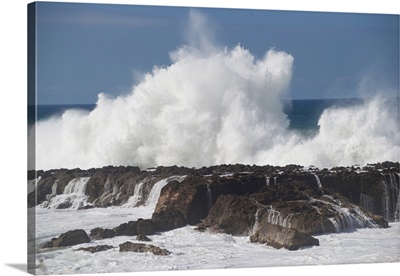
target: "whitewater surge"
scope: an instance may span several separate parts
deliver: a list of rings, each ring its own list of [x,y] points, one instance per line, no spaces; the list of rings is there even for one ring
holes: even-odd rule
[[[147,74],[144,80],[134,88],[130,95],[113,99],[104,94],[100,94],[95,109],[89,113],[69,109],[61,117],[37,122],[36,133],[37,168],[44,169],[64,167],[76,167],[85,168],[109,165],[137,165],[141,167],[147,167],[159,165],[172,165],[199,166],[229,162],[250,163],[261,150],[273,147],[284,134],[289,122],[283,108],[280,97],[288,85],[291,77],[293,57],[285,53],[269,50],[262,60],[257,60],[241,46],[211,54],[206,57],[200,56],[188,49],[180,49],[174,56],[175,62],[167,68],[155,68],[151,74]]]
[[[318,122],[319,131],[315,137],[303,137],[289,132],[282,142],[277,144],[270,150],[263,152],[260,159],[268,163],[283,165],[293,163],[307,166],[312,165],[319,167],[347,166],[352,165],[365,165],[369,163],[376,163],[386,161],[399,161],[399,125],[398,114],[399,104],[398,99],[385,99],[377,97],[372,99],[367,99],[361,104],[348,107],[334,107],[324,110]]]
[[[369,228],[359,229],[338,234],[329,234],[319,235],[320,246],[311,247],[304,250],[291,251],[287,250],[280,250],[261,244],[251,243],[248,237],[236,237],[225,234],[204,233],[194,230],[194,226],[189,226],[153,235],[151,244],[165,248],[173,253],[168,256],[156,256],[152,254],[138,253],[119,253],[119,244],[127,241],[127,236],[121,236],[105,240],[93,240],[89,246],[104,245],[112,245],[113,249],[93,254],[75,250],[86,245],[79,245],[52,250],[38,250],[36,264],[37,274],[68,274],[146,271],[155,271],[201,269],[241,268],[283,266],[344,264],[365,263],[398,262],[399,256],[398,237],[400,222],[390,223],[390,228]],[[38,245],[46,242],[51,238],[72,229],[82,228],[80,220],[72,220],[68,219],[78,215],[92,227],[108,228],[126,222],[127,217],[133,216],[131,210],[124,208],[107,208],[100,211],[96,208],[91,210],[77,211],[72,209],[62,210],[37,209],[37,221]],[[90,230],[88,226],[86,231]]]
[[[87,204],[87,196],[85,195],[85,191],[87,183],[91,177],[83,177],[81,178],[76,178],[70,181],[64,189],[63,194],[57,195],[56,193],[58,180],[55,181],[52,187],[52,193],[46,196],[48,200],[43,203],[40,207],[49,208],[60,208],[61,206],[65,206],[62,208],[70,208],[77,209]]]
[[[283,110],[282,102],[291,80],[294,58],[289,54],[271,49],[260,59],[255,58],[247,49],[239,45],[232,49],[211,47],[204,53],[192,47],[184,46],[171,54],[171,65],[166,67],[155,67],[128,95],[112,98],[104,93],[99,94],[95,109],[90,112],[69,109],[60,117],[56,117],[36,123],[36,164],[29,164],[29,169],[80,168],[84,169],[109,165],[134,165],[144,168],[162,165],[177,165],[191,167],[199,167],[225,163],[232,163],[284,165],[294,163],[307,166],[330,167],[340,165],[364,164],[385,161],[399,161],[398,100],[394,102],[378,98],[366,100],[364,104],[348,107],[336,107],[325,110],[318,121],[319,131],[314,137],[306,137],[288,129],[289,121]],[[35,135],[32,128],[29,135]]]

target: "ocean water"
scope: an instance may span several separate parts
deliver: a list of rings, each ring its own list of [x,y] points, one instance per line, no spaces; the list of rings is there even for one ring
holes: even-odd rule
[[[28,127],[33,125],[36,121],[42,121],[56,116],[60,117],[65,111],[73,109],[91,111],[95,108],[95,104],[55,104],[51,105],[46,105],[28,106]]]
[[[284,113],[287,115],[290,122],[289,129],[303,133],[306,136],[312,136],[317,134],[319,129],[318,122],[324,110],[335,107],[338,108],[349,108],[361,105],[363,103],[363,99],[348,98],[350,99],[313,99],[295,100],[291,100],[283,101],[284,105]]]

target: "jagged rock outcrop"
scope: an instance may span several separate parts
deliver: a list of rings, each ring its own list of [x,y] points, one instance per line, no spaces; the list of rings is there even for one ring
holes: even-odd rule
[[[154,224],[152,220],[148,219],[138,219],[137,224],[137,234],[140,235],[150,235],[154,234],[155,230],[154,229]]]
[[[247,195],[258,191],[265,186],[265,176],[260,174],[237,173],[233,175],[221,176],[217,174],[206,176],[190,175],[180,182],[176,181],[171,182],[163,188],[152,218],[158,231],[165,231],[184,226],[187,224],[193,225],[198,223],[205,218],[213,205],[218,200],[219,196],[232,194],[235,195]]]
[[[130,222],[120,224],[120,225],[112,229],[114,230],[116,236],[133,236],[137,235],[137,221],[128,221]]]
[[[208,212],[207,197],[207,180],[203,177],[188,176],[182,181],[171,181],[162,189],[154,212],[152,218],[158,231],[165,231],[184,226],[188,224],[192,225],[197,223],[202,219],[206,217]]]
[[[400,194],[399,163],[384,162],[360,168],[356,167],[340,167],[320,170],[316,167],[304,168],[298,165],[276,166],[262,166],[235,164],[204,167],[198,169],[173,166],[141,170],[136,167],[108,167],[86,170],[75,169],[69,170],[64,169],[47,171],[28,172],[29,177],[38,177],[36,187],[30,186],[28,197],[28,207],[39,205],[43,208],[78,208],[84,213],[86,209],[113,206],[122,206],[126,208],[144,207],[153,208],[151,219],[141,219],[124,223],[112,229],[93,229],[91,235],[93,239],[109,238],[113,235],[120,236],[151,235],[157,232],[167,231],[188,225],[198,225],[198,230],[207,230],[237,235],[253,235],[252,241],[266,242],[287,248],[295,248],[301,244],[297,240],[312,244],[314,240],[303,237],[320,234],[340,232],[350,228],[377,227],[388,227],[388,222],[400,220]],[[282,237],[277,234],[256,233],[256,227],[262,218],[267,229],[277,229],[286,233],[284,237],[293,239],[293,244],[281,242]]]
[[[68,232],[61,234],[58,238],[54,238],[52,239],[43,246],[43,248],[49,248],[56,247],[71,246],[84,243],[90,242],[90,238],[89,237],[85,231],[81,229],[77,229],[77,230],[68,231]]]
[[[167,231],[182,227],[187,225],[188,224],[184,216],[181,211],[177,210],[163,210],[155,212],[154,212],[152,216],[152,222],[153,220],[155,230],[159,232]]]
[[[139,219],[136,221],[130,221],[127,223],[123,223],[116,227],[112,229],[116,236],[134,236],[142,234],[143,235],[150,235],[154,234],[155,230],[154,229],[154,224],[152,220],[148,219]]]
[[[277,202],[267,206],[263,206],[259,207],[257,215],[270,223],[287,228],[292,228],[304,233],[310,234],[311,235],[327,233],[335,233],[337,230],[334,225],[329,219],[328,217],[334,217],[337,213],[331,209],[330,206],[321,201],[316,201],[300,200],[298,201],[289,201]]]
[[[42,171],[28,171],[29,180],[40,176],[36,189],[28,194],[28,208],[45,203],[52,197],[65,193],[65,187],[74,179],[85,177],[90,177],[83,192],[87,197],[86,205],[78,207],[83,210],[89,208],[125,205],[133,195],[137,195],[131,207],[143,205],[152,188],[157,181],[175,175],[188,175],[185,184],[171,183],[165,187],[165,191],[161,194],[159,211],[162,206],[163,195],[169,193],[185,192],[188,197],[180,209],[188,224],[195,224],[206,217],[210,208],[216,201],[219,196],[228,194],[241,195],[257,193],[268,181],[270,186],[286,184],[294,185],[296,183],[307,184],[309,188],[317,188],[316,175],[323,184],[323,190],[339,193],[355,204],[359,205],[377,215],[384,216],[386,220],[393,221],[399,219],[400,213],[397,209],[399,182],[399,163],[385,162],[362,167],[338,167],[320,170],[314,167],[307,170],[297,165],[288,165],[284,167],[245,165],[240,164],[211,166],[197,169],[173,166],[169,167],[159,167],[148,170],[141,170],[137,167],[106,167],[86,170],[74,169],[69,170],[65,169]],[[66,201],[57,205],[57,208],[72,208],[71,202]],[[281,189],[275,198],[286,196],[285,191]],[[303,189],[303,198],[311,192],[304,190],[305,186],[298,189]],[[207,198],[208,204],[204,206],[204,198]],[[182,190],[182,186],[188,186],[187,190]],[[176,197],[176,201],[180,201],[183,197]],[[166,198],[172,198],[168,194]]]
[[[388,221],[394,221],[399,219],[399,212],[397,203],[399,200],[399,194],[398,194],[400,182],[398,170],[398,164],[397,166],[397,170],[393,167],[378,170],[369,168],[370,167],[363,168],[363,172],[357,172],[355,169],[339,170],[335,168],[329,171],[327,170],[322,173],[320,177],[325,189],[334,191],[345,197],[353,203],[358,204],[364,208],[374,213],[382,216]]]
[[[86,191],[89,202],[93,202],[93,205],[97,207],[106,207],[114,205],[120,205],[126,202],[128,199],[134,192],[135,185],[147,177],[147,172],[141,170],[137,167],[106,167],[105,169],[97,170],[91,177],[87,184]]]
[[[82,248],[79,248],[75,251],[86,251],[91,253],[95,253],[112,249],[114,248],[113,246],[105,245],[100,245],[96,246]]]
[[[153,245],[147,244],[127,242],[124,243],[119,245],[120,250],[118,251],[123,252],[129,252],[148,253],[146,252],[152,253],[155,255],[159,255],[163,256],[172,254],[167,250]]]
[[[149,241],[147,242],[153,241],[145,235],[143,234],[139,234],[138,236],[137,234],[136,240],[141,241]]]
[[[292,228],[287,228],[269,223],[262,219],[260,223],[257,230],[255,232],[250,238],[251,242],[258,243],[264,243],[268,245],[278,249],[283,248],[290,250],[297,250],[302,247],[311,246],[318,246],[320,242],[316,238]]]
[[[89,237],[96,240],[103,239],[112,238],[116,236],[115,231],[111,229],[106,229],[98,227],[93,229],[90,232]]]
[[[255,222],[255,214],[257,210],[257,204],[249,198],[244,196],[228,195],[221,195],[211,209],[209,214],[205,220],[198,226],[201,228],[208,228],[213,231],[242,236],[249,235]]]
[[[75,169],[70,170],[64,169],[45,171],[37,171],[35,175],[32,170],[28,172],[28,177],[40,177],[40,180],[38,181],[36,191],[28,193],[28,207],[32,207],[37,205],[42,204],[48,200],[49,195],[61,195],[65,193],[65,189],[72,180],[84,177],[89,177],[84,191],[90,206],[99,207],[106,207],[124,204],[134,193],[135,186],[146,178],[151,176],[152,172],[142,171],[137,167],[117,167],[109,166],[101,168],[85,170]],[[150,178],[148,187],[142,190],[143,193],[149,192],[153,184],[159,179],[155,176]],[[72,206],[67,203],[63,203],[60,208],[68,208]],[[82,205],[80,209],[86,209]]]

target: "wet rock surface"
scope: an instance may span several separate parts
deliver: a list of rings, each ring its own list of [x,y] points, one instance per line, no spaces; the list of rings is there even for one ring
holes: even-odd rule
[[[278,166],[223,165],[207,167],[197,169],[174,166],[170,167],[160,167],[144,170],[134,167],[108,167],[84,171],[79,169],[30,172],[27,175],[40,177],[36,187],[37,198],[34,192],[28,193],[28,207],[38,204],[44,207],[52,197],[63,195],[65,188],[71,180],[81,177],[90,177],[82,192],[85,197],[85,205],[80,207],[83,213],[86,208],[116,206],[132,208],[148,204],[149,196],[156,183],[169,179],[162,188],[151,219],[130,221],[110,229],[98,229],[89,235],[94,239],[109,238],[113,235],[120,236],[152,235],[158,232],[168,231],[188,225],[197,225],[199,230],[218,232],[241,236],[248,235],[252,237],[252,241],[266,243],[278,248],[283,247],[291,250],[304,246],[316,245],[316,241],[310,236],[326,233],[336,233],[348,229],[370,227],[388,227],[388,222],[400,220],[399,188],[400,190],[399,163],[386,162],[362,167],[338,167],[321,170],[315,167],[304,168],[298,165]],[[71,208],[67,200],[56,207]]]
[[[97,245],[99,246],[95,246],[82,248],[77,249],[76,251],[86,251],[91,253],[95,253],[112,249],[113,248],[114,248],[113,246],[105,245]]]
[[[111,229],[105,229],[101,228],[97,227],[99,228],[92,229],[89,236],[93,239],[98,240],[103,239],[112,238],[116,236],[115,231]]]
[[[145,235],[141,234],[139,234],[138,236],[137,234],[136,240],[141,241],[146,241],[148,242],[153,241]]]
[[[260,223],[259,227],[251,237],[250,235],[250,241],[256,243],[264,243],[269,246],[271,246],[278,249],[283,248],[290,250],[297,250],[302,247],[317,246],[319,245],[319,240],[307,234],[300,232],[293,228],[286,228],[279,225],[275,225],[264,221]]]
[[[248,236],[255,222],[255,214],[257,210],[257,205],[249,198],[244,196],[230,195],[221,195],[211,209],[209,214],[205,220],[199,225],[202,228],[210,228],[212,231],[230,234],[240,236]]]
[[[120,225],[112,229],[114,230],[116,236],[133,236],[137,235],[137,221],[128,221],[130,222],[120,224]]]
[[[167,250],[153,245],[147,244],[127,242],[124,243],[119,245],[119,251],[122,252],[128,252],[147,253],[151,253],[155,255],[159,255],[163,256],[172,254]]]
[[[71,246],[84,243],[90,242],[90,238],[89,237],[85,231],[81,229],[77,229],[77,230],[68,231],[68,232],[61,234],[58,238],[54,238],[52,239],[43,246],[43,248],[49,248],[56,247]]]

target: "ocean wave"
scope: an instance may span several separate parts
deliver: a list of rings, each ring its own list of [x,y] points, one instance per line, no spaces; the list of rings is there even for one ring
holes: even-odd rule
[[[291,80],[294,58],[290,54],[272,49],[267,51],[263,58],[257,59],[244,46],[238,45],[232,49],[211,47],[204,53],[193,47],[185,46],[171,54],[172,65],[165,67],[156,67],[127,95],[113,98],[103,93],[99,94],[96,106],[92,111],[67,110],[60,116],[37,122],[28,134],[30,142],[36,137],[35,144],[29,148],[36,151],[36,160],[27,164],[30,169],[73,168],[86,168],[110,165],[134,165],[144,168],[161,165],[177,165],[196,167],[227,163],[263,164],[280,165],[288,164],[313,165],[324,167],[359,164],[384,161],[399,161],[398,100],[389,102],[379,97],[367,100],[363,104],[325,109],[319,119],[319,131],[311,137],[302,136],[289,128],[289,121],[282,102]]]

